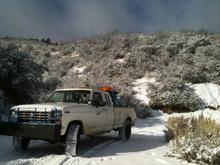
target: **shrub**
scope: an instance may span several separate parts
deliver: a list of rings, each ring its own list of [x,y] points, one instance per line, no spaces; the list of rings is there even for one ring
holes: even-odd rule
[[[136,114],[138,118],[143,119],[145,119],[147,117],[151,117],[151,108],[149,106],[145,106],[141,105],[143,106],[137,106],[135,109]]]
[[[41,78],[42,71],[42,67],[34,62],[34,61],[28,53],[20,51],[19,50],[15,45],[10,45],[6,47],[0,46],[0,84],[1,88],[4,89],[6,96],[7,97],[14,103],[29,103],[35,101],[36,101],[39,96],[38,94],[38,90],[42,87]]]
[[[216,165],[220,163],[220,137],[219,139],[220,133],[220,125],[213,120],[209,118],[204,118],[202,115],[198,117],[186,118],[182,117],[184,116],[179,117],[175,117],[169,118],[166,124],[167,129],[165,131],[165,137],[169,141],[169,146],[171,151],[171,155],[177,156],[179,158],[184,159],[190,162],[195,162],[203,164],[207,164]]]
[[[186,85],[182,84],[179,84],[178,86],[178,82],[173,82],[170,80],[168,81],[166,85],[162,88],[153,96],[152,97],[150,104],[154,108],[163,110],[165,112],[179,112],[190,111],[194,111],[203,107],[203,103],[200,98],[197,97],[199,96],[196,96],[193,89]]]
[[[132,99],[133,101],[132,93],[132,89],[127,87],[122,87],[120,90],[120,94],[119,92],[120,98],[119,98],[121,105],[122,106],[124,107],[133,106],[133,102]]]
[[[187,127],[188,121],[188,119],[187,119],[182,116],[180,117],[171,117],[167,120],[166,124],[166,128],[168,129],[164,130],[165,136],[166,141],[169,142],[169,141],[179,137],[183,137],[188,126]]]

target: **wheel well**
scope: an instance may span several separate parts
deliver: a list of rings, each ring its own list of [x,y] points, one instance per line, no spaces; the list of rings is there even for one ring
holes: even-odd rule
[[[68,130],[71,125],[79,125],[80,126],[79,130],[81,135],[82,134],[84,133],[84,127],[82,121],[76,120],[77,121],[72,121],[69,123],[65,134],[66,134]]]

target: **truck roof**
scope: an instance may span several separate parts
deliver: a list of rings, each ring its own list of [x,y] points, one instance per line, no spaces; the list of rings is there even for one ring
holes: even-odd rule
[[[62,89],[57,89],[54,91],[72,91],[76,90],[85,91],[99,91],[104,93],[108,93],[106,91],[98,90],[100,89],[86,88],[64,88]]]
[[[56,89],[56,91],[63,91],[76,90],[86,90],[84,91],[88,90],[86,91],[90,90],[91,91],[93,89],[89,88],[64,88],[62,89]]]

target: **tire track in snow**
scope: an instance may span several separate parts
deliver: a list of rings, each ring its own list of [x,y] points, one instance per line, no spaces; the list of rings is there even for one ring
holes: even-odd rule
[[[97,152],[103,148],[104,148],[109,145],[113,143],[115,140],[112,139],[112,140],[99,144],[96,146],[95,146],[90,150],[81,155],[81,156],[86,157],[91,157],[95,155],[96,153]]]
[[[71,164],[78,163],[76,162],[80,161],[80,157],[83,157],[91,157],[95,155],[102,149],[109,145],[113,144],[116,140],[110,138],[110,140],[106,141],[106,139],[99,138],[92,142],[90,141],[87,142],[94,146],[92,146],[90,149],[87,149],[87,147],[90,147],[86,145],[87,143],[85,142],[85,146],[82,145],[84,144],[80,144],[82,148],[81,152],[79,157],[73,157],[75,158],[65,156],[64,154],[62,155],[48,155],[47,153],[51,151],[51,148],[49,148],[38,154],[33,156],[33,158],[31,158],[31,162],[36,165],[47,164],[61,164],[59,165]],[[94,145],[92,144],[95,144],[95,147]],[[40,156],[42,155],[43,157]],[[29,160],[30,162],[30,159]]]
[[[93,157],[100,151],[106,147],[110,145],[111,147],[111,145],[115,145],[121,143],[121,141],[118,141],[114,139],[112,139],[108,141],[97,145],[92,148],[84,153],[81,154],[80,157],[79,157],[75,158],[71,158],[67,159],[63,162],[62,161],[62,165],[71,165],[75,163],[78,163],[80,160],[80,158],[81,157],[89,157],[87,158]],[[88,162],[85,164],[87,164],[92,162]]]
[[[63,154],[63,145],[58,144],[56,145],[51,145],[46,142],[42,141],[33,141],[30,146],[30,148],[26,151],[22,153],[15,152],[12,147],[13,146],[9,147],[10,141],[6,138],[7,146],[6,144],[7,149],[6,149],[5,153],[0,154],[0,162],[6,164],[32,164],[36,165],[47,164],[58,164],[65,165],[68,161],[71,164],[77,164],[82,160],[81,157],[92,157],[98,153],[101,150],[109,145],[113,145],[116,141],[116,143],[120,142],[114,137],[108,136],[98,136],[91,141],[90,139],[86,138],[82,138],[82,142],[79,144],[81,149],[80,153],[80,157],[73,158],[67,157]]]

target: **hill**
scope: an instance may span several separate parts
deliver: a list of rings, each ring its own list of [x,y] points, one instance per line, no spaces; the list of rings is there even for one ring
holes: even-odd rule
[[[0,95],[1,103],[3,100],[6,107],[14,104],[29,103],[41,100],[50,92],[58,87],[79,87],[85,85],[92,87],[96,87],[100,85],[110,85],[120,91],[124,104],[130,103],[131,98],[134,105],[140,103],[134,99],[138,91],[135,88],[135,82],[140,79],[144,78],[149,79],[155,79],[155,81],[145,84],[149,88],[144,88],[151,99],[151,106],[156,107],[163,107],[180,110],[192,110],[198,108],[200,100],[194,93],[193,89],[188,85],[199,83],[214,83],[220,86],[220,34],[216,33],[186,31],[184,32],[160,32],[148,34],[124,33],[112,32],[101,35],[70,42],[51,43],[34,39],[12,38],[0,38],[0,93],[5,93],[3,97]]]

